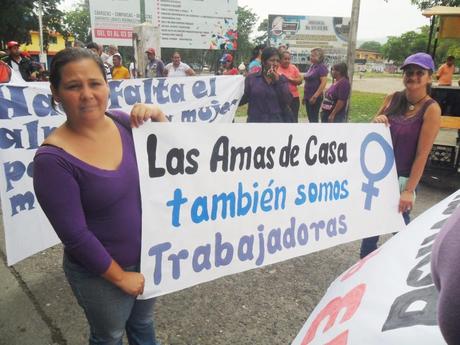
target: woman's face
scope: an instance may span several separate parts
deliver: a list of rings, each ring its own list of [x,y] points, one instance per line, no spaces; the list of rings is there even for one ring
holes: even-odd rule
[[[332,68],[331,69],[331,75],[333,79],[337,79],[340,75],[340,74],[336,69]]]
[[[312,64],[317,64],[319,61],[320,53],[319,55],[318,51],[313,51],[310,56],[310,60]]]
[[[269,59],[264,62],[264,68],[267,70],[271,68],[277,69],[280,63],[280,59],[278,55],[276,54],[272,56]]]
[[[104,115],[108,103],[109,89],[100,69],[96,62],[90,59],[83,59],[66,64],[60,71],[61,79],[58,89],[51,88],[53,95],[57,102],[61,103],[66,114],[70,119],[79,120],[88,120],[97,118]]]
[[[426,88],[426,85],[431,82],[431,76],[428,70],[424,69],[417,65],[408,65],[404,70],[403,83],[406,89],[413,90],[421,88]]]
[[[290,54],[285,53],[283,54],[282,55],[281,61],[281,65],[283,68],[287,68],[289,66],[291,59],[291,58]]]

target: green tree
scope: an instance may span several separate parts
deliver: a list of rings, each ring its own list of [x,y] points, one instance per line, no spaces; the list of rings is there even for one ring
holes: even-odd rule
[[[256,37],[254,41],[254,45],[267,44],[268,36],[268,18],[265,18],[259,25],[257,31],[261,33],[263,33],[262,34]]]
[[[382,50],[384,57],[395,62],[395,63],[400,64],[403,62],[406,57],[416,52],[421,52],[425,51],[427,45],[428,39],[428,26],[419,33],[414,31],[410,31],[405,33],[398,37],[394,36],[388,37],[388,41],[383,45]]]
[[[75,6],[73,10],[66,12],[63,19],[64,26],[66,30],[66,35],[72,35],[76,39],[83,42],[87,42],[91,40],[90,23],[90,16],[89,9],[86,3],[82,1]]]
[[[411,3],[415,5],[422,10],[428,8],[435,6],[454,6],[452,7],[460,6],[460,0],[411,0]]]
[[[379,42],[375,41],[365,41],[367,42],[363,42],[360,46],[359,49],[367,50],[375,52],[381,52],[382,50],[382,46]]]
[[[249,38],[251,34],[258,19],[258,16],[249,8],[245,6],[243,7],[238,6],[237,15],[238,47],[240,59],[242,59],[246,61],[250,59],[251,51],[253,49],[254,45]]]
[[[30,43],[30,38],[29,31],[39,31],[38,18],[38,2],[33,0],[2,0],[1,10],[2,18],[0,21],[0,36],[1,40],[0,45],[4,46],[7,41],[14,40],[23,43]],[[43,12],[44,42],[45,49],[48,44],[48,30],[62,31],[61,19],[63,14],[57,7],[61,0],[42,0]]]
[[[387,41],[382,47],[382,51],[385,58],[392,60],[397,64],[401,64],[406,57],[417,52],[425,52],[427,47],[429,32],[429,26],[423,26],[419,33],[412,31],[407,32],[398,37],[394,36],[390,36]],[[460,40],[456,39],[440,39],[438,42],[438,46],[436,51],[435,62],[438,64],[444,61],[448,55],[452,55],[460,59]]]

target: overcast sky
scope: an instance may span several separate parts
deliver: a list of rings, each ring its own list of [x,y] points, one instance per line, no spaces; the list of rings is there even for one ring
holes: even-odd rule
[[[389,0],[386,2],[383,0],[361,0],[360,5],[360,13],[358,31],[358,40],[362,41],[375,38],[380,39],[390,36],[398,36],[407,31],[415,30],[424,25],[429,25],[429,19],[425,18],[417,7],[412,5],[410,0]],[[351,17],[352,0],[244,0],[238,0],[239,6],[246,6],[254,11],[258,15],[260,19],[268,18],[268,14],[306,15],[313,16],[330,16]]]

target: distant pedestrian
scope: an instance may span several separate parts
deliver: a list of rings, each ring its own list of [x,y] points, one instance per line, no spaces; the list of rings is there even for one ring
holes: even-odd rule
[[[298,69],[295,65],[291,63],[291,53],[285,49],[280,55],[281,59],[280,64],[278,71],[280,75],[284,75],[287,79],[289,83],[289,89],[292,95],[293,99],[290,106],[294,116],[294,122],[298,122],[298,115],[300,106],[300,102],[298,86],[302,84],[303,80],[302,76]]]
[[[117,53],[119,53],[118,48],[116,45],[109,45],[108,50],[108,57],[106,61],[105,62],[111,67],[115,66],[114,65],[113,60],[113,55]]]
[[[35,69],[30,59],[24,56],[22,56],[19,47],[19,43],[15,41],[9,41],[7,44],[8,52],[8,56],[2,60],[6,63],[16,72],[20,74],[25,81],[33,81],[37,80],[37,74]]]
[[[223,70],[222,74],[225,75],[239,75],[238,70],[234,65],[233,61],[233,57],[231,54],[227,53],[222,57]]]
[[[171,58],[173,62],[166,64],[164,72],[165,76],[170,77],[175,77],[194,76],[195,74],[194,70],[188,65],[187,64],[182,62],[181,59],[180,53],[176,51],[177,52],[174,52]]]
[[[451,86],[452,84],[453,76],[455,69],[455,57],[453,56],[448,56],[445,63],[441,65],[437,72],[436,76],[438,81],[438,85],[441,86]]]
[[[323,62],[325,57],[323,49],[319,48],[315,48],[311,50],[310,60],[311,64],[307,72],[304,77],[305,81],[304,90],[304,97],[302,102],[306,107],[309,123],[315,123],[319,122],[319,113],[323,98],[323,92],[327,83],[328,68]]]
[[[161,59],[156,58],[156,52],[154,48],[148,48],[145,53],[147,54],[148,62],[145,68],[145,78],[152,78],[163,77],[164,75],[164,68],[165,68],[164,64]]]
[[[273,47],[267,47],[262,52],[261,56],[262,70],[256,73],[252,73],[247,76],[245,80],[245,87],[243,96],[240,102],[240,105],[248,104],[247,113],[247,122],[292,122],[292,113],[289,108],[292,98],[288,85],[288,81],[286,77],[278,73],[278,69],[280,60],[277,49]]]
[[[325,93],[321,108],[321,122],[325,123],[330,122],[345,122],[348,108],[347,105],[348,100],[351,90],[351,86],[348,77],[348,71],[346,63],[338,63],[332,67],[331,72],[334,82]]]
[[[137,67],[135,59],[133,56],[130,56],[131,62],[129,64],[128,69],[132,80],[138,77],[139,75],[137,71]]]
[[[107,80],[112,80],[111,67],[110,65],[106,63],[107,58],[106,60],[105,58],[105,62],[103,58],[102,58],[103,54],[108,55],[104,53],[103,52],[102,46],[94,42],[91,42],[86,45],[86,48],[90,50],[100,57],[102,59],[105,71]]]
[[[114,80],[123,79],[130,79],[130,74],[128,69],[122,65],[122,58],[120,54],[119,53],[115,53],[112,58],[114,66],[113,67],[111,73],[112,73],[112,77]]]
[[[248,74],[260,72],[262,69],[261,56],[263,49],[266,47],[263,43],[262,45],[258,45],[253,49],[252,54],[249,65],[248,66]]]

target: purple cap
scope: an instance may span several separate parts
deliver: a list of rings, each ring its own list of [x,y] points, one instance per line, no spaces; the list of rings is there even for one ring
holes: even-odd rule
[[[400,69],[404,69],[407,65],[413,64],[421,67],[428,70],[434,71],[434,62],[432,58],[429,54],[425,53],[418,53],[411,55],[405,59],[404,63],[400,68]]]

